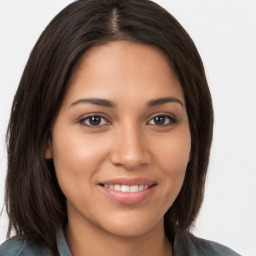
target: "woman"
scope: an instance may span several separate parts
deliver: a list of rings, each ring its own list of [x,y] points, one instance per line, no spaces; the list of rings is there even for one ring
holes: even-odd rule
[[[0,255],[177,255],[238,255],[224,246],[194,237],[189,231],[201,206],[212,138],[213,116],[211,100],[202,62],[193,42],[178,22],[168,13],[156,4],[147,0],[88,0],[74,2],[56,16],[42,34],[35,46],[28,61],[14,100],[8,131],[8,169],[6,187],[6,206],[10,221],[9,232],[14,229],[16,237],[5,242],[0,248]]]

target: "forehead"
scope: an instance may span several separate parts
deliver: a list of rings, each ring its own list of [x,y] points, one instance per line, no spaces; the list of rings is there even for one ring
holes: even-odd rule
[[[76,97],[80,94],[95,94],[89,96],[98,97],[112,97],[114,91],[116,96],[121,97],[129,97],[133,98],[137,96],[142,96],[147,98],[169,96],[180,96],[183,100],[183,92],[178,79],[167,56],[160,50],[156,47],[142,44],[137,44],[125,41],[115,41],[104,45],[91,47],[80,59],[76,64],[69,83],[69,89],[67,94],[68,98]]]

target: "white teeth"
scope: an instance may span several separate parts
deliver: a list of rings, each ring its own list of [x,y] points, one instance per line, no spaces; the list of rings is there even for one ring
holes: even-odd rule
[[[121,192],[130,192],[130,190],[129,186],[125,185],[122,185],[121,188]]]
[[[119,185],[114,185],[114,190],[119,191],[121,190],[121,186]]]
[[[138,185],[134,185],[130,187],[130,192],[138,192],[139,190]]]
[[[134,185],[130,186],[126,185],[122,185],[116,184],[112,185],[104,184],[104,187],[107,188],[112,189],[117,191],[126,192],[138,192],[148,189],[149,185]]]
[[[144,187],[144,185],[139,185],[139,189],[138,187],[139,191],[143,191]]]

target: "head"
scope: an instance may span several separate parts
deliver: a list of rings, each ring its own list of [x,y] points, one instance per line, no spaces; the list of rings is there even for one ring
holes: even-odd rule
[[[8,132],[8,170],[6,184],[6,203],[10,221],[10,229],[14,228],[18,235],[24,235],[31,239],[36,239],[45,242],[54,248],[56,230],[67,221],[67,212],[66,199],[60,187],[56,176],[55,167],[51,157],[45,157],[45,149],[52,137],[52,129],[71,86],[73,78],[82,60],[96,47],[105,46],[113,42],[123,41],[156,49],[166,58],[181,87],[188,119],[191,141],[189,161],[187,165],[184,180],[177,197],[164,216],[164,223],[167,236],[172,239],[175,232],[180,229],[189,229],[195,220],[203,200],[205,179],[209,158],[212,135],[213,117],[211,99],[201,59],[194,44],[189,36],[175,18],[156,4],[147,0],[88,0],[77,1],[67,7],[52,20],[40,37],[33,50],[26,66],[14,99]]]

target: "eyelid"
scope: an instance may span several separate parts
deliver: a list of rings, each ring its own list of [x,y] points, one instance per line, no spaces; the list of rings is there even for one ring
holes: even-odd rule
[[[108,120],[111,118],[106,117],[103,113],[99,113],[95,112],[96,113],[92,113],[84,115],[78,118],[77,122],[81,124],[82,126],[93,129],[99,129],[103,126],[111,124],[112,123]],[[92,125],[84,123],[85,120],[91,117],[99,117],[105,120],[107,122],[104,124],[96,125]]]
[[[103,113],[99,112],[95,112],[93,113],[85,114],[78,118],[76,122],[81,124],[82,126],[94,129],[99,129],[103,126],[111,124],[111,118],[110,118]],[[179,122],[175,115],[168,113],[163,113],[159,112],[161,113],[156,113],[152,115],[149,117],[147,123],[146,121],[146,125],[152,125],[160,127],[169,126],[173,125]],[[99,117],[105,120],[107,122],[104,124],[96,125],[92,125],[83,123],[88,117]],[[157,117],[160,116],[168,118],[171,121],[167,124],[159,125],[155,124],[151,124],[148,122],[150,122],[155,118]]]
[[[154,124],[149,124],[149,122],[153,120],[155,118],[159,116],[168,118],[170,121],[170,123],[161,125],[157,125],[155,124],[157,126],[161,127],[166,126],[174,125],[174,124],[178,123],[178,119],[173,115],[168,113],[169,114],[165,113],[156,113],[152,116],[151,116],[147,122],[147,125],[154,125]]]

